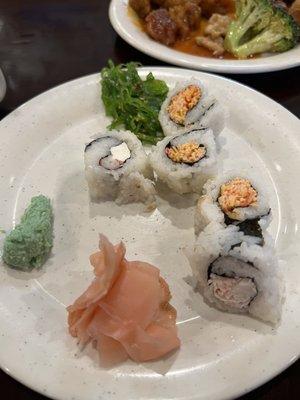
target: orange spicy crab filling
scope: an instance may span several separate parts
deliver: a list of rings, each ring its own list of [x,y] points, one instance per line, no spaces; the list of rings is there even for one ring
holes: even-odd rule
[[[220,193],[218,200],[220,206],[223,212],[230,217],[234,209],[238,207],[246,207],[257,204],[257,199],[258,195],[256,190],[254,189],[249,180],[241,178],[234,178],[221,186]]]
[[[206,152],[206,148],[202,145],[200,145],[194,142],[190,142],[174,146],[166,147],[165,152],[168,157],[174,162],[179,163],[193,164],[199,161],[205,156]]]
[[[167,110],[169,114],[171,120],[176,123],[183,125],[187,114],[192,108],[196,106],[200,99],[202,94],[201,90],[198,86],[194,85],[190,85],[172,97]]]

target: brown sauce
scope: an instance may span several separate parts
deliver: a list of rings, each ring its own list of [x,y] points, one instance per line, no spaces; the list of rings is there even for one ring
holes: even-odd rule
[[[146,32],[145,25],[144,21],[140,18],[134,10],[128,5],[127,9],[127,13],[129,17],[135,26],[142,30],[142,31]]]

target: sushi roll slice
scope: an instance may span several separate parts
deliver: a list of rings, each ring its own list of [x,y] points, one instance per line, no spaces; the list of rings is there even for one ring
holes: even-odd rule
[[[85,174],[89,189],[91,199],[94,201],[105,200],[113,200],[121,204],[135,202],[143,202],[149,204],[155,202],[155,191],[153,183],[150,179],[154,177],[145,152],[141,143],[134,134],[128,131],[111,131],[101,135],[86,145],[84,154],[85,170]]]
[[[223,311],[246,314],[276,325],[280,319],[284,289],[278,267],[278,263],[272,247],[263,247],[247,242],[243,234],[237,227],[232,225],[224,229],[217,223],[213,222],[200,234],[195,244],[194,250],[190,257],[191,266],[198,283],[197,288],[209,304]]]
[[[204,127],[212,129],[214,135],[218,135],[223,130],[225,123],[225,114],[223,109],[217,100],[212,96],[208,95],[207,90],[202,83],[195,79],[191,79],[177,84],[175,88],[170,91],[166,99],[162,105],[159,115],[159,120],[165,135],[166,136],[174,135],[183,131],[181,130]]]
[[[215,175],[217,171],[217,166],[216,147],[212,131],[208,129],[202,128],[203,129],[192,130],[170,137],[165,138],[154,147],[150,156],[150,162],[154,171],[159,179],[168,185],[170,189],[180,194],[194,192],[201,192],[204,183]]]
[[[213,180],[206,183],[203,189],[203,194],[198,201],[195,212],[195,232],[197,236],[210,222],[214,221],[220,223],[225,227],[229,225],[237,225],[244,234],[257,238],[258,243],[263,244],[263,234],[271,219],[269,202],[260,183],[253,179],[245,176],[230,173]]]

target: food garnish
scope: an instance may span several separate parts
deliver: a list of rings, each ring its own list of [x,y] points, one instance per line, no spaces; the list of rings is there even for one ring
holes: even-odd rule
[[[134,133],[142,142],[154,144],[163,136],[162,129],[158,120],[158,115],[161,105],[165,99],[168,92],[168,88],[165,82],[161,80],[155,79],[152,73],[148,74],[145,80],[141,79],[137,71],[138,63],[131,62],[127,64],[114,65],[113,61],[109,61],[107,67],[103,68],[101,72],[102,98],[107,116],[112,117],[112,122],[108,127],[112,129],[124,127]]]
[[[95,278],[87,289],[68,309],[68,319],[69,331],[72,336],[77,337],[82,346],[93,341],[99,353],[101,362],[110,365],[126,360],[128,357],[137,362],[159,359],[179,347],[180,343],[177,333],[176,322],[176,310],[169,303],[171,296],[168,285],[160,275],[159,269],[145,262],[137,261],[126,261],[125,256],[125,247],[123,243],[113,246],[104,235],[100,235],[100,250],[90,256],[90,262],[94,269]]]
[[[5,263],[15,268],[23,270],[30,270],[34,268],[40,268],[44,263],[51,250],[53,243],[53,216],[51,204],[49,199],[42,195],[31,198],[31,202],[22,217],[20,224],[15,227],[5,239],[3,251],[3,259]]]

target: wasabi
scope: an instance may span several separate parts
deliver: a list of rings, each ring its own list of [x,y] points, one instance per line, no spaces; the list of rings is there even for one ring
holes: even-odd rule
[[[44,263],[51,250],[53,243],[53,216],[51,204],[49,199],[42,195],[31,198],[31,202],[21,219],[20,224],[15,227],[5,239],[3,251],[3,259],[5,263],[15,268],[26,271],[41,267]]]

